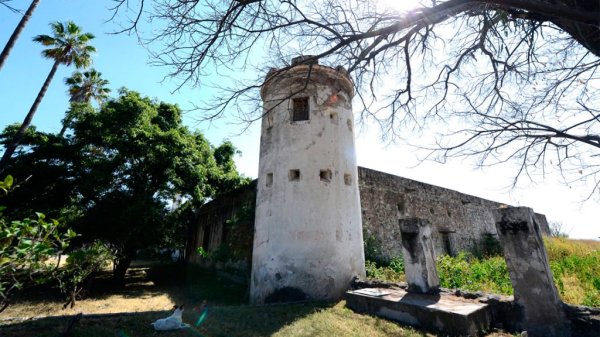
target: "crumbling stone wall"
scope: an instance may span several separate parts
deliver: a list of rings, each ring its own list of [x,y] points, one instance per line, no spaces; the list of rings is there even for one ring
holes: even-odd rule
[[[432,225],[432,233],[437,255],[444,254],[456,254],[459,250],[472,251],[476,249],[482,249],[483,242],[486,236],[497,237],[494,219],[492,211],[503,204],[448,189],[393,175],[365,168],[359,166],[359,182],[363,227],[366,236],[373,236],[381,246],[381,252],[388,258],[401,255],[402,250],[399,220],[416,217],[429,220]],[[549,234],[548,224],[544,215],[537,214],[538,221],[544,234]]]
[[[225,249],[231,256],[232,260],[245,261],[248,265],[251,261],[254,226],[254,216],[247,219],[239,219],[240,213],[246,211],[247,207],[254,207],[256,196],[256,180],[250,184],[228,193],[205,204],[198,210],[197,225],[188,229],[188,238],[186,255],[189,262],[201,264],[208,264],[208,260],[199,255],[197,248],[202,247],[207,253],[213,253],[220,249]]]
[[[455,191],[358,166],[358,177],[362,214],[363,229],[367,235],[371,235],[381,246],[381,252],[388,258],[401,255],[402,250],[399,220],[413,217],[417,217],[429,220],[432,225],[432,232],[436,254],[449,253],[454,254],[462,250],[480,249],[485,236],[497,237],[492,210],[502,205],[496,202],[480,198]],[[224,240],[234,251],[249,248],[247,263],[250,263],[253,234],[253,221],[242,227],[231,228],[226,226],[226,222],[244,205],[254,203],[256,198],[256,183],[211,201],[200,208],[197,227],[190,229],[187,255],[192,263],[202,261],[195,250],[199,246],[210,252],[218,248]],[[544,234],[549,235],[549,228],[544,215],[536,214],[536,220]]]

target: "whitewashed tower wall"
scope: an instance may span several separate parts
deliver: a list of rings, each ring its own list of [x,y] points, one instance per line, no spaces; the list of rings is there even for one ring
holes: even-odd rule
[[[263,109],[258,180],[250,298],[252,303],[288,300],[286,293],[300,294],[310,300],[327,300],[340,298],[348,287],[353,276],[364,276],[364,258],[352,108],[353,85],[346,71],[340,67],[335,69],[319,65],[297,64],[285,72],[271,70],[261,89]]]

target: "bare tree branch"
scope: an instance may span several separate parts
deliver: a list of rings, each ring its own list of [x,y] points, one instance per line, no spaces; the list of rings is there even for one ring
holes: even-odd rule
[[[180,85],[211,85],[206,81],[218,77],[220,95],[212,102],[198,108],[208,120],[233,115],[246,122],[257,120],[266,112],[259,107],[259,90],[267,73],[273,66],[280,75],[290,70],[289,59],[301,55],[311,55],[325,64],[345,66],[353,77],[361,117],[376,122],[388,139],[402,137],[408,131],[435,127],[442,131],[429,156],[441,160],[455,156],[475,156],[480,165],[509,162],[519,163],[515,180],[524,175],[534,179],[538,173],[559,172],[567,183],[578,180],[587,184],[598,195],[600,160],[600,3],[596,0],[450,0],[424,1],[422,6],[405,12],[393,11],[374,1],[340,0],[316,0],[309,2],[290,0],[239,0],[228,2],[215,0],[114,0],[114,11],[128,11],[131,19],[122,32],[141,32],[143,19],[158,23],[158,31],[142,32],[156,65],[169,67],[171,76],[179,80]]]

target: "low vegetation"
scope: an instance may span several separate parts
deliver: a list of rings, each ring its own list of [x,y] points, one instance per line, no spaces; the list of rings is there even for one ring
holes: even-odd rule
[[[191,324],[193,328],[160,334],[167,336],[241,337],[264,336],[346,336],[399,337],[435,336],[379,318],[357,314],[346,307],[344,301],[334,303],[318,302],[261,306],[247,305],[247,287],[230,283],[218,278],[215,273],[203,269],[186,267],[181,264],[135,265],[128,273],[124,289],[111,287],[109,271],[99,276],[88,297],[80,301],[74,309],[61,310],[63,299],[58,289],[41,289],[28,295],[7,309],[7,315],[0,316],[0,336],[23,337],[27,336],[52,337],[61,335],[77,312],[86,312],[85,316],[76,324],[71,332],[73,337],[138,337],[159,335],[149,324],[155,320],[169,315],[168,309],[174,304],[185,304],[184,322]],[[196,326],[200,314],[198,307],[203,300],[208,300],[208,314],[205,321]],[[4,321],[5,317],[26,317],[45,316],[34,320],[16,321]]]
[[[572,240],[562,237],[546,238],[545,243],[556,286],[563,300],[570,304],[600,307],[600,241]],[[440,256],[437,261],[437,267],[442,287],[511,295],[513,291],[504,257],[496,255],[487,255],[477,256],[463,252],[453,257],[446,255]],[[404,281],[403,268],[399,268],[391,263],[383,264],[367,261],[367,277],[393,282]]]

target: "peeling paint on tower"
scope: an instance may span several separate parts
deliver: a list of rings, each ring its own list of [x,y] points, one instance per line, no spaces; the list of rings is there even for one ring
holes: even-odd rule
[[[340,67],[334,69],[316,64],[302,64],[307,58],[301,58],[287,71],[271,71],[262,87],[263,113],[256,205],[255,234],[253,249],[250,298],[252,303],[258,303],[303,300],[328,300],[341,298],[354,276],[364,276],[364,259],[356,158],[352,122],[352,107],[353,85],[346,71]],[[345,119],[348,123],[338,123]]]

